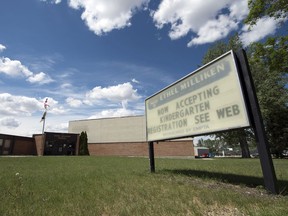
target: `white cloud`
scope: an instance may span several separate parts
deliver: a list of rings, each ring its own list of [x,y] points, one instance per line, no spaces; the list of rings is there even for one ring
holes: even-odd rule
[[[124,108],[120,108],[118,109],[112,109],[104,110],[100,112],[96,113],[88,118],[89,119],[94,119],[103,118],[114,117],[131,116],[137,115],[137,112],[133,111],[135,110],[131,110]]]
[[[226,37],[229,33],[232,29],[233,30],[237,29],[237,24],[227,16],[220,15],[219,18],[220,19],[208,21],[204,26],[199,29],[197,38],[193,38],[188,44],[189,47],[193,45],[209,43],[213,42]]]
[[[71,97],[68,97],[66,100],[67,104],[72,107],[76,108],[81,106],[83,104],[82,101]]]
[[[22,96],[16,96],[6,93],[1,93],[0,95],[0,117],[2,116],[1,115],[6,116],[31,116],[32,114],[33,113],[38,111],[42,109],[42,103],[37,100],[38,99]]]
[[[38,99],[31,97],[13,95],[8,93],[0,93],[0,133],[20,135],[27,136],[31,136],[32,134],[41,133],[42,131],[42,123],[40,123],[41,118],[44,111],[44,102],[46,98]],[[67,132],[68,124],[71,116],[67,115],[70,111],[66,109],[54,99],[49,97],[48,100],[49,107],[48,108],[48,112],[46,118],[46,126],[45,130],[52,131]],[[58,117],[61,115],[61,118]]]
[[[6,48],[4,45],[0,44],[0,52],[4,51]]]
[[[279,23],[284,21],[283,19],[279,19],[275,20],[274,18],[268,17],[264,17],[260,19],[259,19],[255,25],[251,27],[250,27],[247,25],[245,25],[242,29],[242,34],[240,35],[240,39],[245,47],[252,43],[260,40],[271,34],[274,34],[279,26]]]
[[[155,24],[158,28],[162,28],[166,25],[170,25],[170,30],[169,35],[171,39],[178,39],[190,33],[198,35],[194,38],[192,38],[188,45],[189,46],[211,42],[218,40],[227,36],[229,32],[236,29],[239,23],[248,13],[248,9],[247,0],[239,0],[235,1],[225,0],[208,0],[204,1],[198,0],[189,0],[185,1],[177,0],[163,0],[156,11],[151,12]],[[224,14],[220,15],[226,9],[228,11]]]
[[[140,82],[134,78],[131,80],[134,84],[135,83],[139,84]]]
[[[143,114],[143,110],[141,109],[132,109],[134,110],[128,109],[128,102],[127,100],[123,100],[121,104],[122,106],[121,108],[113,109],[109,109],[103,110],[99,112],[96,113],[88,118],[89,119],[106,118],[128,116],[133,116]]]
[[[34,74],[28,77],[27,80],[28,81],[31,83],[46,84],[53,82],[54,80],[50,78],[51,77],[43,72],[41,72],[37,74]]]
[[[20,126],[20,122],[14,118],[10,117],[5,118],[1,119],[0,120],[0,125],[4,127],[10,128],[14,129],[12,128],[16,128]]]
[[[72,88],[72,84],[68,83],[63,83],[63,85],[62,83],[60,87],[63,89],[71,89]]]
[[[44,111],[44,102],[46,98],[38,100],[38,99],[30,97],[22,96],[12,95],[8,93],[1,93],[0,96],[0,117],[9,116],[32,116],[32,114],[40,111],[40,112]],[[62,105],[59,105],[57,101],[52,98],[48,98],[48,113],[54,114],[57,115],[65,113],[66,113],[70,110],[65,109]]]
[[[94,88],[86,94],[86,103],[92,103],[104,101],[116,102],[129,101],[134,101],[140,99],[140,97],[137,92],[137,90],[133,89],[133,87],[130,82],[125,83],[114,86],[111,86],[102,88],[101,86],[98,86]]]
[[[81,16],[82,20],[84,20],[86,24],[92,32],[93,31],[96,35],[101,35],[104,33],[110,32],[114,29],[120,29],[131,25],[130,21],[132,16],[135,11],[146,7],[149,1],[150,0],[132,0],[118,1],[96,0],[88,0],[84,1],[80,0],[69,0],[69,6],[77,10],[82,9],[84,10]]]
[[[44,101],[40,103],[42,103],[42,107],[44,107],[44,103],[45,99],[48,98],[48,103],[47,101],[48,107],[47,106],[48,113],[50,113],[55,115],[59,115],[67,113],[71,110],[67,109],[64,109],[66,108],[62,105],[61,104],[60,105],[58,101],[53,99],[54,98],[47,97],[44,99],[42,100]],[[43,108],[42,109],[43,111]]]
[[[53,131],[62,132],[66,132],[67,134],[68,130],[69,123],[67,122],[68,123],[63,123],[51,124],[47,124],[46,129],[46,131]]]
[[[39,1],[46,2],[53,4],[58,4],[62,2],[62,0],[41,0]]]
[[[31,71],[24,65],[18,60],[12,60],[9,58],[5,57],[1,57],[0,60],[0,74],[3,73],[9,76],[14,77],[27,77],[27,81],[31,83],[44,84],[46,84],[52,82],[54,81],[48,75],[43,72],[38,73],[36,74]]]
[[[0,73],[4,73],[8,75],[13,77],[22,76],[28,77],[33,75],[33,74],[26,66],[22,65],[22,64],[20,61],[16,60],[12,60],[6,57],[1,57],[0,60]]]
[[[245,19],[248,14],[249,10],[248,8],[248,4],[246,0],[242,0],[240,1],[232,1],[229,9],[230,11],[230,17],[231,17],[239,21]]]

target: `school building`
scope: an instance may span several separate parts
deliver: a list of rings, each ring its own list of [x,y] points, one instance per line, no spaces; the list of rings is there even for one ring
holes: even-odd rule
[[[31,137],[18,136],[5,134],[0,134],[0,155],[36,155],[40,156],[59,155],[78,155],[79,149],[79,137],[81,133],[85,131],[88,137],[88,147],[90,155],[95,156],[149,156],[149,151],[148,144],[146,140],[146,121],[145,116],[130,116],[128,117],[105,118],[99,119],[94,119],[70,121],[69,126],[68,133],[63,133],[45,132],[44,135],[40,134],[36,134]],[[154,151],[155,157],[193,157],[194,155],[193,138],[188,139],[170,140],[157,142],[154,146]]]
[[[139,116],[134,116],[110,118],[94,119],[80,120],[70,121],[68,131],[70,133],[76,133],[80,134],[81,132],[86,131],[88,138],[88,147],[90,155],[107,156],[148,156],[149,154],[148,144],[146,140],[146,119],[144,115]],[[163,156],[167,157],[189,157],[194,155],[193,138],[188,139],[172,140],[157,142],[154,146],[154,151],[155,157]]]
[[[29,137],[19,136],[4,134],[0,134],[0,155],[6,156],[11,155],[36,155],[40,156],[57,155],[78,155],[79,143],[79,134],[63,133],[45,132],[42,136],[42,134],[33,135],[33,137]]]

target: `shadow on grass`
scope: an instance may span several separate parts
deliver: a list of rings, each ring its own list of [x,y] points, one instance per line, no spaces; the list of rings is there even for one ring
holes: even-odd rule
[[[264,179],[259,177],[249,176],[238,175],[234,174],[224,173],[211,172],[199,170],[190,170],[186,169],[180,170],[182,169],[171,170],[165,169],[164,172],[175,174],[184,175],[191,177],[206,178],[208,178],[216,180],[221,182],[228,183],[236,185],[244,185],[248,187],[254,188],[259,187],[259,186],[264,188]],[[280,194],[286,196],[288,195],[288,181],[284,180],[278,180],[278,185]]]

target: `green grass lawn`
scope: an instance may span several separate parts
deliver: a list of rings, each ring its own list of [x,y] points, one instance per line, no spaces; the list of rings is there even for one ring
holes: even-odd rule
[[[282,195],[269,195],[263,187],[263,178],[259,159],[213,159],[209,160],[185,159],[156,159],[156,173],[151,174],[149,170],[149,158],[103,157],[74,157],[0,157],[0,215],[78,215],[189,215],[288,215],[288,209],[288,170],[288,160],[273,160]]]

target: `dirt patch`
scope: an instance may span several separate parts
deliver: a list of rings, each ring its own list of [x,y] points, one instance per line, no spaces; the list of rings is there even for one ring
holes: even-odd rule
[[[223,206],[211,205],[213,206],[209,206],[207,212],[205,212],[207,216],[245,216],[245,214],[240,212],[237,208],[230,206]]]
[[[190,179],[196,183],[194,184],[200,184],[201,182],[202,187],[206,187],[212,189],[227,190],[231,190],[235,192],[240,194],[244,194],[249,196],[260,197],[274,197],[266,191],[263,186],[261,186],[254,188],[239,185],[235,185],[227,183],[215,181],[204,181],[200,179],[196,179],[196,177],[194,180]]]

